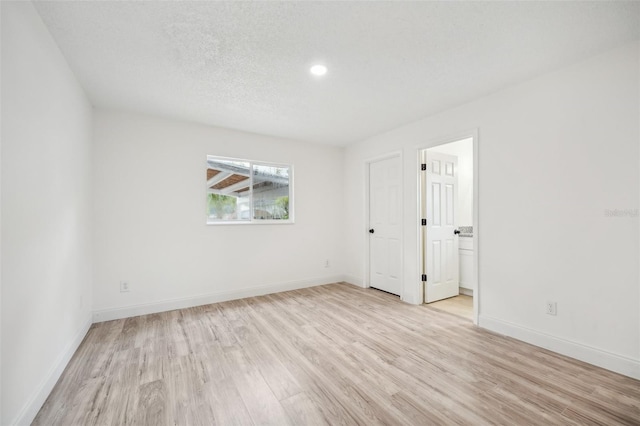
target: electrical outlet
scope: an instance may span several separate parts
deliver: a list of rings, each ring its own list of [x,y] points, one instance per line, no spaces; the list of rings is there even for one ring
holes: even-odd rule
[[[557,315],[557,302],[552,301],[548,301],[546,305],[546,313],[549,315],[553,315],[553,316]]]
[[[329,268],[330,267],[330,263],[328,259],[325,261],[325,268]]]
[[[128,281],[121,281],[120,284],[120,292],[129,292],[130,290],[130,286]]]

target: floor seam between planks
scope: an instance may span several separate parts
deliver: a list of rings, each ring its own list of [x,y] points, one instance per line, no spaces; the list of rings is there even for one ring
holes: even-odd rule
[[[34,425],[134,424],[153,425],[230,425],[273,424],[282,425],[367,424],[532,424],[640,424],[640,382],[474,326],[469,320],[431,307],[405,304],[390,294],[340,283],[94,324],[36,417]]]

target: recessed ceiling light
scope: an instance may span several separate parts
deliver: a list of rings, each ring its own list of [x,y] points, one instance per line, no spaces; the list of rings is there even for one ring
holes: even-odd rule
[[[326,74],[327,72],[327,67],[323,65],[317,64],[318,65],[313,65],[310,69],[311,74],[315,75],[316,76],[322,76]]]

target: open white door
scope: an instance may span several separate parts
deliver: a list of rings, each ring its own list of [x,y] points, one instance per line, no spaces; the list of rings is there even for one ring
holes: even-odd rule
[[[401,183],[401,161],[399,156],[369,163],[369,232],[370,244],[369,267],[370,286],[393,294],[400,295],[401,289],[401,227],[402,222],[401,211],[402,200]]]
[[[425,302],[428,303],[458,295],[459,291],[458,225],[458,174],[457,157],[426,150],[426,175],[425,194],[423,194],[423,208],[426,213],[426,232],[424,252],[427,279],[425,287]]]

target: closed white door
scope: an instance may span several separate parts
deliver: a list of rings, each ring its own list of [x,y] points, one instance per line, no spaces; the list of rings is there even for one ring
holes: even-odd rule
[[[426,150],[426,180],[423,211],[425,211],[427,221],[424,253],[427,279],[425,287],[425,302],[428,303],[455,296],[459,294],[459,268],[457,227],[458,223],[458,169],[456,156],[432,152]]]
[[[400,295],[401,289],[401,208],[401,165],[400,156],[369,163],[369,234],[370,242],[369,265],[370,286],[393,294]]]

